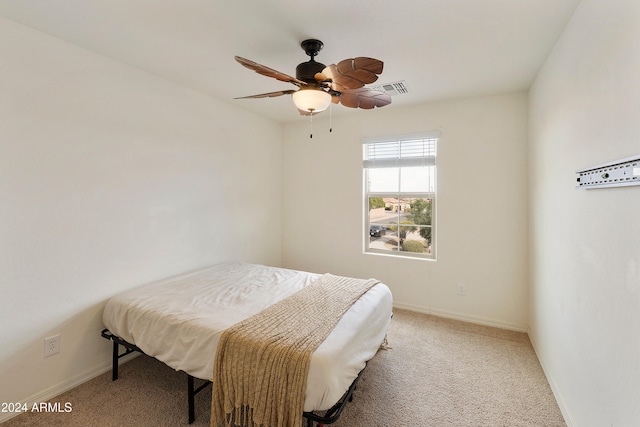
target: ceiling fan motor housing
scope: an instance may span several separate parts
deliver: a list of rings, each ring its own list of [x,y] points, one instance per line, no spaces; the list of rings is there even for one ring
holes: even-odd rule
[[[322,72],[326,66],[324,64],[317,62],[312,58],[309,62],[300,63],[296,68],[296,78],[305,82],[310,83],[316,83],[315,76],[316,74]]]
[[[323,63],[316,62],[314,58],[323,47],[323,43],[319,40],[315,39],[308,39],[301,42],[301,47],[310,58],[309,61],[299,64],[296,68],[296,78],[309,83],[316,83],[315,75],[323,71],[325,67]]]

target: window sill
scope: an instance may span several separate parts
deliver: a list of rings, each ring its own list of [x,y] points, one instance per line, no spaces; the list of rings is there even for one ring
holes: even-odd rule
[[[435,262],[437,257],[429,257],[421,255],[412,255],[403,253],[403,254],[390,253],[379,251],[370,250],[366,250],[362,252],[366,255],[370,255],[386,257],[393,258],[405,259],[425,261],[430,261]]]

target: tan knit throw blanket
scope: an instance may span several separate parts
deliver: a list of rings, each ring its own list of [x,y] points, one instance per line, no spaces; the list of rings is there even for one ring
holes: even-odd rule
[[[348,278],[326,274],[298,292],[226,330],[222,335],[217,348],[213,377],[213,392],[211,414],[211,427],[301,427],[305,392],[311,354],[324,341],[342,316],[358,298],[378,282],[372,279],[367,280]]]

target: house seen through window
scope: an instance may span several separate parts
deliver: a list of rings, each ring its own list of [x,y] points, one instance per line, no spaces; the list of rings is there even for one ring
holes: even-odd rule
[[[436,191],[436,150],[439,137],[438,133],[431,133],[390,139],[365,141],[363,154],[365,217],[365,252],[435,259],[436,237],[435,221]]]

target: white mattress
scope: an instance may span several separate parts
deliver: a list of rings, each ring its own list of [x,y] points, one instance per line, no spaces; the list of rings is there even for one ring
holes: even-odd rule
[[[223,331],[230,326],[254,314],[301,289],[321,276],[313,273],[241,263],[223,263],[135,288],[115,296],[106,305],[103,318],[106,327],[113,333],[176,370],[182,370],[195,377],[208,380],[212,378],[216,347]],[[369,290],[345,313],[332,332],[312,355],[305,397],[304,411],[325,410],[337,402],[364,367],[366,362],[374,356],[384,338],[391,320],[392,298],[389,288],[381,282]]]

